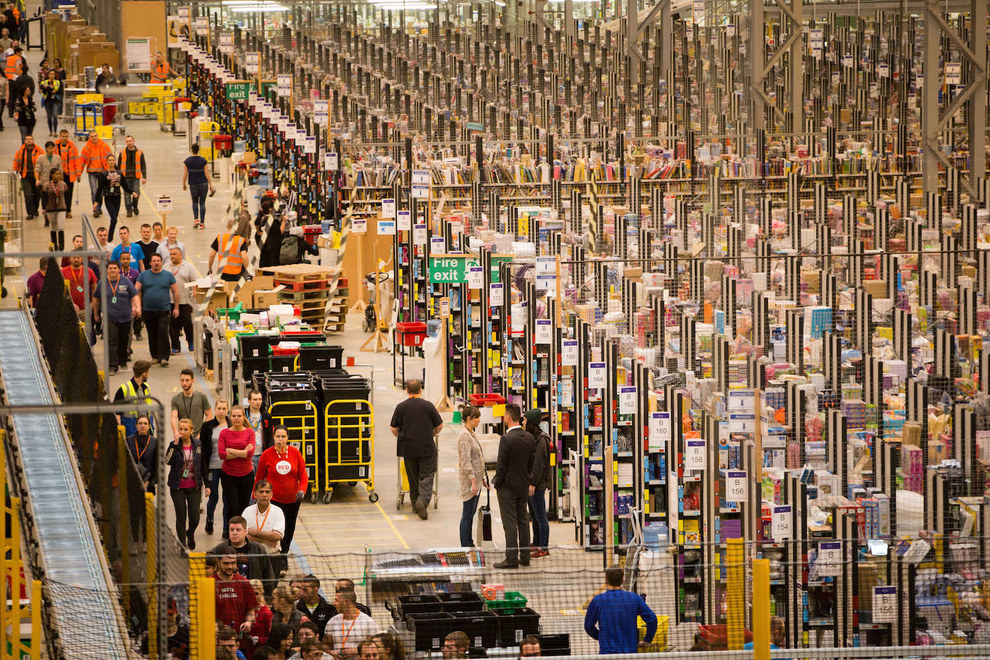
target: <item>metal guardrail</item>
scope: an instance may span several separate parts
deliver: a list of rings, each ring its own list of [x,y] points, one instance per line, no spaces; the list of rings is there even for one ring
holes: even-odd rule
[[[0,171],[0,224],[4,225],[7,231],[6,241],[23,250],[23,225],[25,214],[24,200],[21,188],[19,175],[12,171]],[[11,261],[6,266],[12,268],[17,266],[17,262]],[[11,250],[15,252],[20,250]]]
[[[46,634],[53,657],[68,657],[61,649],[73,648],[73,657],[81,657],[78,649],[89,648],[93,658],[128,658],[130,645],[113,582],[100,543],[92,512],[60,415],[53,411],[46,413],[15,413],[10,416],[11,441],[6,446],[12,466],[17,466],[27,522],[33,543],[29,545],[35,577],[80,587],[71,598],[46,598]],[[9,309],[0,311],[0,369],[5,403],[12,406],[29,405],[47,406],[55,404],[56,400],[46,366],[41,359],[42,350],[32,322],[24,310]],[[72,643],[75,635],[85,635],[85,643]],[[98,644],[93,643],[94,637],[102,641]]]

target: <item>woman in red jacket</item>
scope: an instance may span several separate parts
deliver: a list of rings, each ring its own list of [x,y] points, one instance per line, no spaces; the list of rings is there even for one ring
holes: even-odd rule
[[[229,515],[238,515],[249,505],[253,490],[254,476],[252,457],[255,450],[255,431],[246,426],[244,409],[240,406],[234,406],[230,412],[230,426],[221,431],[218,438],[218,456],[222,460],[221,473],[225,519],[223,533],[225,539],[228,534]]]
[[[274,428],[274,446],[261,453],[255,483],[263,479],[268,480],[272,485],[273,493],[272,502],[282,509],[285,517],[285,528],[280,548],[282,554],[287,556],[292,541],[300,504],[305,495],[308,484],[308,476],[303,456],[297,448],[288,444],[288,429],[283,425],[279,425]],[[283,558],[283,565],[287,566],[287,561]]]

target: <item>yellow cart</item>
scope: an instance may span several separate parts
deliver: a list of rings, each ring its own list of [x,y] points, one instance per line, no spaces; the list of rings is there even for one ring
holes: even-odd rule
[[[330,503],[334,484],[343,483],[353,486],[360,482],[366,483],[369,501],[377,502],[379,497],[374,488],[374,412],[372,404],[368,400],[342,399],[328,402],[325,409],[324,443],[325,451],[325,466],[323,487],[325,503]]]

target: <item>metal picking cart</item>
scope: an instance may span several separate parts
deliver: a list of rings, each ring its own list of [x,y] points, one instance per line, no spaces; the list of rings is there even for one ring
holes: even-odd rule
[[[397,488],[396,509],[401,510],[405,497],[410,491],[404,465],[404,459],[401,457],[397,457]],[[434,479],[432,501],[434,509],[438,509],[439,497],[439,477],[437,474]],[[434,440],[438,452],[438,439],[434,436]]]
[[[360,482],[365,482],[370,502],[377,502],[379,497],[374,488],[374,412],[372,404],[368,400],[342,399],[328,402],[325,409],[325,425],[324,429],[325,453],[324,502],[329,503],[335,483],[346,483],[353,486]]]

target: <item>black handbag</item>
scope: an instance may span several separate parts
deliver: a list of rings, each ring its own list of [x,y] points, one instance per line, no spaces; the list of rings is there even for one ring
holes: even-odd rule
[[[492,535],[492,514],[490,504],[490,489],[486,473],[485,483],[486,489],[486,503],[479,507],[479,534],[482,541],[491,542],[493,538]]]

